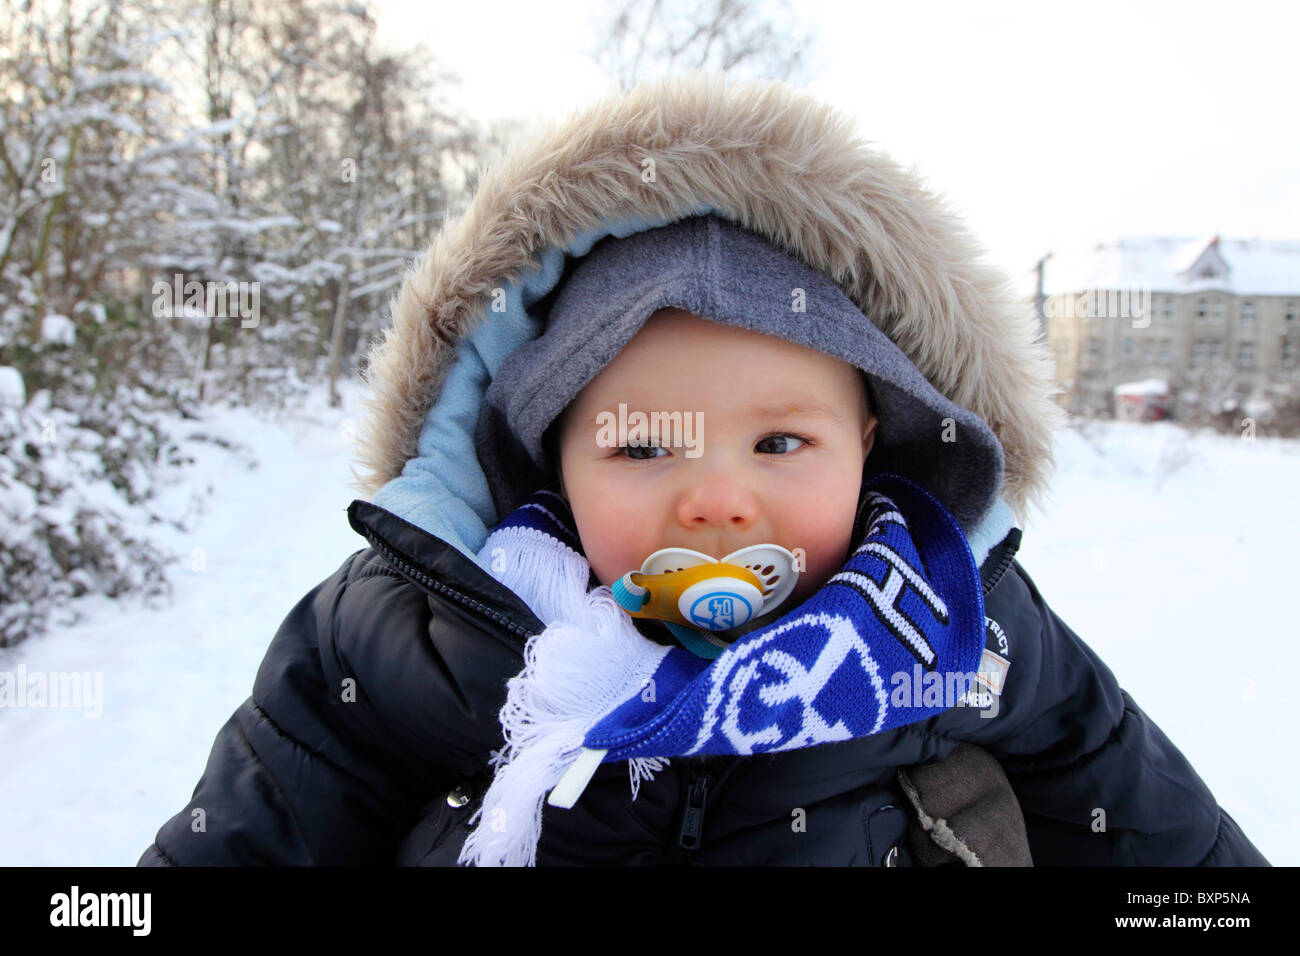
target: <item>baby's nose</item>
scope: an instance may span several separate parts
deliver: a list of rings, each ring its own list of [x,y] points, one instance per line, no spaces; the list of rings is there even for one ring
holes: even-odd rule
[[[742,531],[754,524],[758,513],[756,495],[742,482],[724,472],[715,471],[695,481],[682,493],[679,503],[679,521],[689,527],[724,527]]]

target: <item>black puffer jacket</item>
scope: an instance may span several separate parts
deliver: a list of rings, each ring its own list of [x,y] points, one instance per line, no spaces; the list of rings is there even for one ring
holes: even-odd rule
[[[916,815],[897,785],[895,769],[946,758],[963,739],[978,743],[1001,760],[1019,801],[1035,865],[1266,865],[1175,747],[1118,686],[1108,669],[1048,608],[1014,557],[1021,534],[1014,529],[982,565],[990,647],[1012,660],[996,717],[963,708],[878,736],[771,755],[674,760],[631,801],[627,764],[603,765],[574,809],[545,808],[538,864],[908,865],[907,830]],[[191,802],[162,828],[140,865],[454,865],[478,799],[488,784],[487,755],[502,744],[496,714],[505,699],[505,682],[521,670],[523,642],[542,625],[516,596],[442,541],[369,503],[356,501],[348,511],[353,527],[372,542],[297,604],[273,640],[250,698],[221,730]]]

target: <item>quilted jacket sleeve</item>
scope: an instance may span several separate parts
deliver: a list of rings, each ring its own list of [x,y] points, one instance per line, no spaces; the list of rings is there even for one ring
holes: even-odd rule
[[[219,731],[205,770],[188,805],[164,825],[137,865],[346,865],[391,863],[396,845],[414,822],[422,796],[432,783],[413,774],[397,742],[401,735],[385,725],[382,711],[368,702],[379,690],[367,685],[365,655],[384,635],[367,633],[365,623],[378,615],[364,613],[394,602],[411,602],[405,612],[418,615],[421,596],[414,588],[397,588],[392,576],[359,559],[360,552],[297,603],[276,633],[257,675],[252,695]],[[346,596],[354,610],[349,616],[339,611]]]
[[[1100,658],[1050,609],[1018,561],[986,598],[986,615],[998,624],[1007,644],[999,651],[1011,661],[1000,699],[985,711],[958,707],[935,719],[934,731],[981,745],[998,757],[1020,801],[1035,865],[1269,865],[1216,800],[1184,756],[1126,692]],[[989,649],[999,650],[995,629],[990,628]]]

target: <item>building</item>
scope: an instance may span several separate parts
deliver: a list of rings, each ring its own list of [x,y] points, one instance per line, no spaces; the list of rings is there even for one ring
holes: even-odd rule
[[[1136,380],[1163,379],[1169,383],[1172,417],[1185,417],[1193,409],[1213,414],[1249,400],[1284,404],[1300,397],[1300,242],[1208,239],[1127,239],[1080,254],[1049,256],[1041,263],[1038,310],[1055,357],[1057,378],[1065,390],[1062,401],[1073,413],[1115,413],[1114,388]]]

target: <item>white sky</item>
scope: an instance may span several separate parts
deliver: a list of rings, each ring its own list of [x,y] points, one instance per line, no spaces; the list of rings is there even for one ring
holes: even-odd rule
[[[1138,234],[1300,239],[1300,4],[1293,2],[1101,2],[1070,4],[1039,2],[849,2],[798,0],[794,7],[818,38],[808,51],[821,71],[806,89],[854,117],[861,135],[918,172],[964,216],[993,261],[1021,279],[1040,255]],[[601,8],[600,0],[455,0],[378,0],[381,36],[399,43],[424,41],[435,58],[464,78],[460,93],[448,97],[480,117],[566,115],[613,89],[589,58],[588,19]]]

